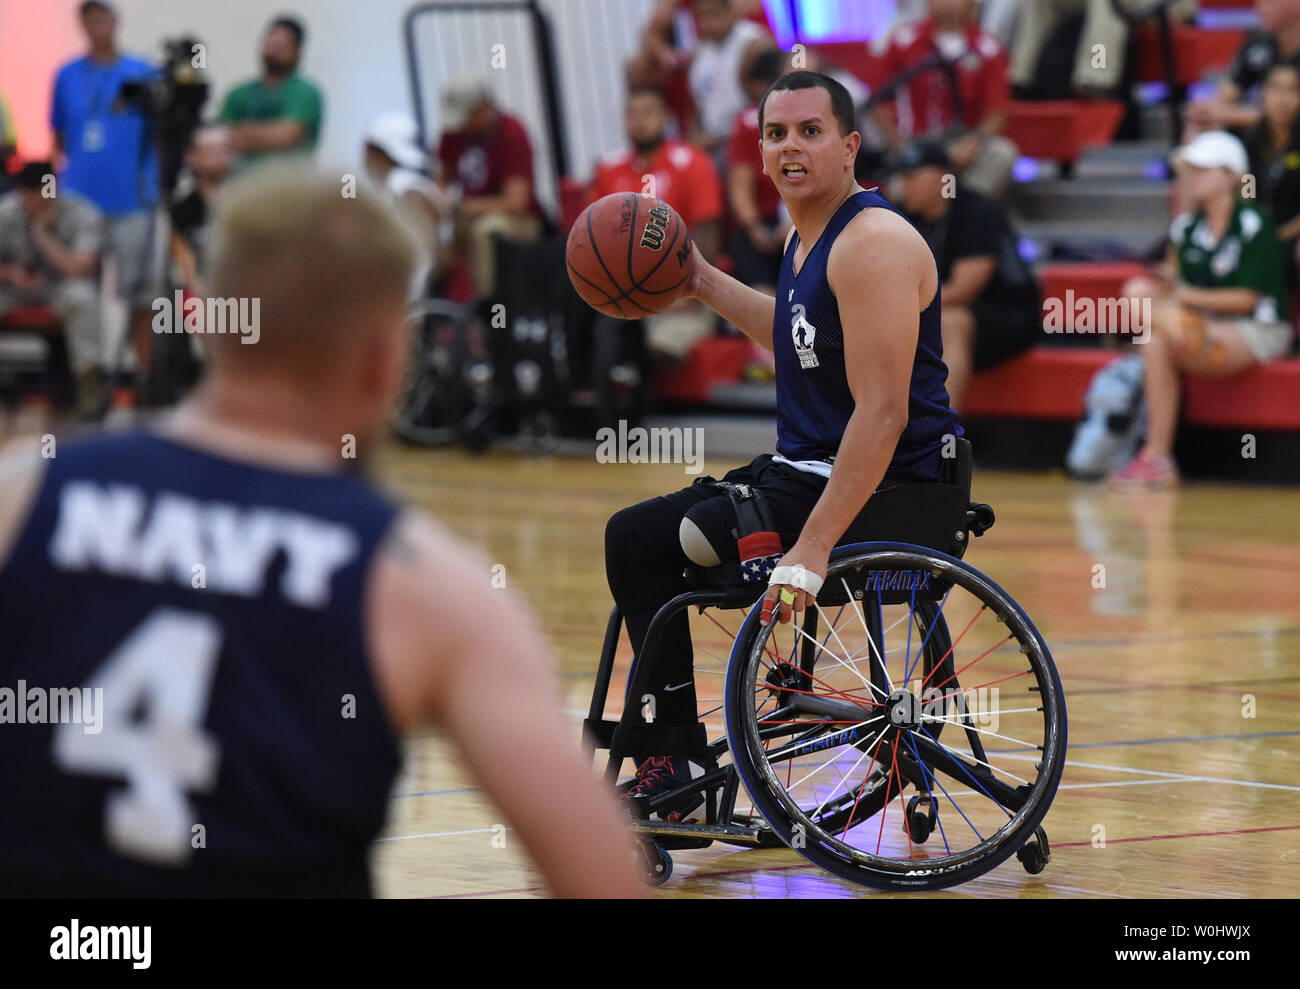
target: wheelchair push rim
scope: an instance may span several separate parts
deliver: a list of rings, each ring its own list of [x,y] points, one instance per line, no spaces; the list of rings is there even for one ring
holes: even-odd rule
[[[990,578],[948,555],[906,544],[871,543],[842,548],[835,554],[817,604],[804,615],[804,626],[759,626],[756,604],[736,637],[724,692],[726,727],[734,764],[755,808],[786,844],[833,873],[866,885],[892,889],[940,888],[967,881],[997,866],[1030,841],[1050,806],[1065,763],[1066,720],[1062,688],[1047,646],[1023,609]]]

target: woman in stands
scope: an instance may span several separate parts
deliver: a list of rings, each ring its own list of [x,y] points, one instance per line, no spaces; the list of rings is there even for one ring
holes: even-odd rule
[[[1248,172],[1247,154],[1241,142],[1225,131],[1204,132],[1174,153],[1174,162],[1189,211],[1175,218],[1170,232],[1173,283],[1150,278],[1135,279],[1125,286],[1124,295],[1134,301],[1134,326],[1146,331],[1139,304],[1150,298],[1150,335],[1145,347],[1145,387],[1150,421],[1146,443],[1135,459],[1110,478],[1116,485],[1164,489],[1178,484],[1178,472],[1172,457],[1179,407],[1181,373],[1222,377],[1283,357],[1292,345],[1293,331],[1288,316],[1282,254],[1273,222],[1265,210],[1241,198],[1243,176]]]
[[[1300,235],[1300,68],[1289,62],[1280,62],[1268,72],[1261,93],[1262,120],[1246,139],[1252,173],[1257,181],[1256,197],[1270,210],[1282,247],[1288,290],[1294,291],[1297,286],[1296,248]]]

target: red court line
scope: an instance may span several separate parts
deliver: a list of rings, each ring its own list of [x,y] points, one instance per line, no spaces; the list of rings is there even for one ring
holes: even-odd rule
[[[1115,839],[1107,839],[1106,844],[1113,844],[1196,837],[1230,836],[1235,835],[1294,830],[1300,830],[1300,825],[1288,825],[1246,829],[1239,829],[1143,836]],[[1052,843],[1051,848],[1082,847],[1092,846],[1090,840],[1080,842]]]
[[[1199,837],[1226,836],[1295,830],[1300,830],[1300,824],[1293,825],[1170,834],[1141,836],[1107,840],[1107,845],[1114,844]],[[714,878],[757,873],[779,872],[819,868],[814,864],[809,862],[791,865],[759,867],[726,870],[718,872],[694,872],[690,878]],[[543,891],[546,887],[531,887],[519,889],[493,890],[476,893],[450,894],[426,897],[430,899],[444,899],[504,895],[514,893]],[[1052,849],[1091,847],[1091,841],[1052,843]]]

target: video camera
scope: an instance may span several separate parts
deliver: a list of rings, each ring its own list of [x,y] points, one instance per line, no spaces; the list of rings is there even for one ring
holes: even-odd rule
[[[117,105],[139,109],[148,120],[160,157],[162,191],[166,201],[170,203],[181,169],[185,150],[200,122],[202,109],[209,93],[202,56],[203,45],[191,38],[165,39],[162,45],[164,60],[158,76],[148,81],[125,82],[118,92]]]

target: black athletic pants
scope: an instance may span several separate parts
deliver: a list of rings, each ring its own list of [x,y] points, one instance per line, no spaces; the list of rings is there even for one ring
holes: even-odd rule
[[[713,478],[701,478],[692,486],[625,508],[611,517],[606,528],[606,575],[615,601],[624,617],[634,652],[639,656],[650,621],[662,605],[689,589],[682,572],[691,563],[680,545],[679,530],[683,517],[689,517],[706,536],[723,563],[738,560],[735,509],[727,495],[708,484]],[[822,477],[773,460],[771,455],[762,455],[749,464],[728,472],[723,480],[749,484],[762,491],[785,550],[791,549],[828,481]],[[664,627],[647,684],[655,698],[656,723],[664,728],[692,724],[698,719],[688,615],[682,610]],[[869,503],[839,541],[848,542],[886,538],[874,525]],[[887,488],[898,482],[888,477],[881,487]]]

